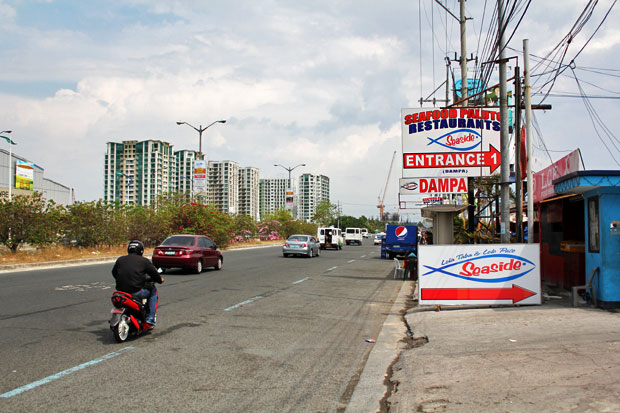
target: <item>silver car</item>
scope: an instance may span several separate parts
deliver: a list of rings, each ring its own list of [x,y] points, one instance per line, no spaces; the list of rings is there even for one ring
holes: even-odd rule
[[[285,242],[282,247],[282,252],[284,257],[288,257],[290,255],[303,255],[309,258],[320,255],[320,245],[318,241],[315,237],[307,235],[295,234],[297,235],[291,235]]]

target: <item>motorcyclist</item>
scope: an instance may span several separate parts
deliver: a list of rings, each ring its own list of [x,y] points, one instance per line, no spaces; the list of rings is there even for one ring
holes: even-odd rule
[[[164,277],[160,274],[155,266],[146,258],[142,256],[144,251],[144,246],[142,242],[138,240],[133,240],[128,244],[127,255],[119,257],[116,261],[112,270],[112,274],[116,280],[116,289],[120,291],[126,292],[137,298],[147,298],[147,312],[145,329],[153,328],[156,322],[156,313],[158,301],[157,289],[153,282],[147,282],[147,275],[155,282],[160,283],[164,283]]]

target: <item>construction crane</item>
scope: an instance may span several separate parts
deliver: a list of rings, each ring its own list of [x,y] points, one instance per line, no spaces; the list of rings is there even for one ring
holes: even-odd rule
[[[384,200],[386,193],[394,161],[397,151],[394,151],[391,163],[388,171],[387,180],[386,178],[385,186],[382,193],[379,194],[378,199],[378,203],[377,207],[379,208],[380,216],[380,221],[383,221],[384,211],[385,206],[384,204]]]

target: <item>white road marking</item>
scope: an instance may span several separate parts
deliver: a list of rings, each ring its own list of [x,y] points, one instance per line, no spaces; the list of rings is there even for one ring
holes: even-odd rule
[[[350,260],[346,263],[352,263],[356,261],[357,260]]]
[[[336,269],[337,268],[339,267],[335,266],[330,268],[329,268],[325,271],[331,271]]]
[[[293,284],[298,284],[303,282],[309,279],[309,277],[305,277],[305,278],[299,280],[292,283]]]
[[[52,381],[72,373],[106,360],[116,356],[124,352],[134,349],[131,345],[114,352],[105,355],[101,357],[68,369],[23,386],[2,394],[0,394],[0,398],[8,398],[19,394]]]
[[[253,302],[264,297],[260,296],[257,296],[250,299],[246,300],[242,302],[227,308],[223,311],[230,311],[234,309],[238,308],[246,304],[252,303]]]

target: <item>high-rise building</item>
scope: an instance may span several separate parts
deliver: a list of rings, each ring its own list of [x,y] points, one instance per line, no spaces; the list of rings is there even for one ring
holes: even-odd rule
[[[107,152],[105,157],[104,200],[110,202],[117,202],[140,205],[148,205],[153,204],[158,196],[165,193],[176,191],[176,178],[177,174],[176,159],[173,153],[172,147],[169,143],[157,140],[137,141],[133,140],[120,143],[107,142]]]
[[[174,152],[176,163],[177,172],[175,178],[175,190],[180,193],[187,194],[188,198],[192,199],[192,195],[194,190],[193,185],[193,174],[194,162],[197,158],[199,152],[190,150],[180,150]]]
[[[288,179],[279,178],[275,179],[260,179],[259,200],[260,207],[259,208],[261,217],[274,212],[285,207],[285,203],[286,191],[288,187]]]
[[[239,167],[237,162],[227,160],[225,161],[209,161],[207,171],[207,180],[206,203],[213,205],[218,211],[229,213],[238,213],[239,179]]]
[[[316,175],[305,173],[299,177],[298,193],[297,197],[298,201],[297,206],[297,219],[308,222],[312,221],[312,217],[316,211],[316,207],[321,201],[325,200],[329,201],[329,177],[322,175]]]
[[[244,167],[239,169],[239,177],[238,214],[247,215],[257,220],[259,219],[259,169],[254,167]]]

